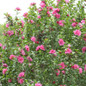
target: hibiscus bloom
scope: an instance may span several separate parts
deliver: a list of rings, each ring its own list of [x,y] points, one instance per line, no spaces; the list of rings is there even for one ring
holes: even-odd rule
[[[63,46],[65,43],[63,39],[59,39],[59,41],[58,42],[60,46]]]

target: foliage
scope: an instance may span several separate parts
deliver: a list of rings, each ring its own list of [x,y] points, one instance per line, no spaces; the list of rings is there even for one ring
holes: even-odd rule
[[[86,18],[85,9],[85,1],[83,0],[79,0],[76,6],[74,0],[57,0],[55,3],[54,0],[43,0],[45,1],[41,1],[40,6],[39,8],[36,7],[36,3],[31,3],[31,5],[28,12],[24,13],[22,21],[18,16],[19,12],[21,9],[17,7],[15,10],[17,15],[13,18],[7,12],[5,15],[7,19],[4,29],[4,44],[2,43],[3,44],[0,43],[0,71],[0,80],[2,84],[2,86],[85,86],[86,84],[86,80],[85,82],[86,76],[85,77],[86,71],[86,43],[86,21],[85,16]],[[40,83],[39,84],[39,85],[36,84]]]

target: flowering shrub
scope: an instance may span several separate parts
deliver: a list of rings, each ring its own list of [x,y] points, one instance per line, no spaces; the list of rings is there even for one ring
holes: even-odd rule
[[[42,0],[39,8],[36,7],[36,3],[31,3],[28,12],[26,12],[22,15],[23,19],[21,20],[18,16],[20,10],[21,12],[21,8],[17,7],[15,10],[17,14],[14,19],[9,13],[5,14],[7,19],[4,29],[3,36],[4,34],[4,44],[0,43],[0,80],[3,86],[85,86],[86,84],[86,80],[85,82],[86,76],[85,77],[86,71],[86,28],[85,2],[84,0],[80,0],[75,4],[74,0],[58,0],[54,2],[54,0]]]

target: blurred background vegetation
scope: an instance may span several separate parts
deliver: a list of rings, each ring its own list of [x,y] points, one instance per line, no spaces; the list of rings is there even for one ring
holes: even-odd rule
[[[4,40],[3,34],[4,26],[5,25],[0,24],[0,44],[2,42],[3,44]]]

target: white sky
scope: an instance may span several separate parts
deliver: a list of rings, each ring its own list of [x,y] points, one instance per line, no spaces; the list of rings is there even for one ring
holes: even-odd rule
[[[28,7],[29,7],[31,2],[35,2],[37,5],[38,7],[39,5],[41,0],[0,0],[0,24],[2,24],[7,20],[3,18],[6,16],[3,16],[5,15],[3,14],[8,12],[11,16],[15,16],[15,11],[14,11],[16,7],[20,7],[21,8],[20,15],[21,17],[23,14],[23,13],[28,11]],[[74,0],[77,1],[79,0]],[[54,0],[56,1],[58,0]]]
[[[0,24],[3,24],[4,23],[6,19],[4,19],[5,15],[4,17],[4,13],[8,13],[7,12],[12,16],[15,15],[15,11],[14,11],[16,7],[20,7],[21,9],[21,14],[20,12],[21,16],[22,16],[24,12],[27,12],[28,11],[28,7],[29,7],[31,2],[36,2],[37,6],[38,4],[39,6],[40,0],[0,0]]]

